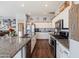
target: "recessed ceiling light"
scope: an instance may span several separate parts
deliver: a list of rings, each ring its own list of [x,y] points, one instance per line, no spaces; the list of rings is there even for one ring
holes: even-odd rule
[[[28,12],[28,15],[31,15],[31,12]]]
[[[44,12],[44,16],[45,15],[48,13]]]
[[[21,7],[24,7],[24,4],[21,4]]]
[[[47,3],[46,5],[45,3],[45,7],[48,7]]]

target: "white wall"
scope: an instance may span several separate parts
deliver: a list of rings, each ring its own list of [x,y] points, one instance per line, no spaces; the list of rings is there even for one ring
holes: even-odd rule
[[[62,25],[66,28],[70,27],[69,26],[69,22],[68,24],[69,20],[69,15],[68,17],[69,13],[70,6],[68,7],[58,15],[52,20],[52,27],[55,28],[55,22],[62,19],[64,20],[64,25]]]

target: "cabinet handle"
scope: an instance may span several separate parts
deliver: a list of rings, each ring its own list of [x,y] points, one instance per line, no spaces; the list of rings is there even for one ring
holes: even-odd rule
[[[68,52],[64,51],[64,53],[68,54]]]

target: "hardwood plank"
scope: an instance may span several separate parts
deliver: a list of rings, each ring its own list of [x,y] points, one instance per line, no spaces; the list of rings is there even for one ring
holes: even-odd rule
[[[38,39],[36,43],[36,45],[33,53],[31,57],[34,58],[54,58],[53,53],[53,49],[50,47],[47,39]]]

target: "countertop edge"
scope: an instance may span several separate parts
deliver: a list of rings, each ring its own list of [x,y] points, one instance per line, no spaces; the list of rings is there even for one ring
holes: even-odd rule
[[[58,40],[55,41],[57,41],[67,50],[69,51],[69,49],[65,46]],[[50,35],[51,36],[56,39],[54,36]]]
[[[29,41],[22,46],[22,47],[17,50],[19,51],[16,51],[14,55],[10,56],[10,58],[13,58],[24,46],[32,39],[30,38],[29,37]]]

